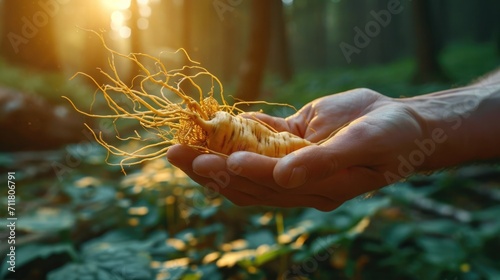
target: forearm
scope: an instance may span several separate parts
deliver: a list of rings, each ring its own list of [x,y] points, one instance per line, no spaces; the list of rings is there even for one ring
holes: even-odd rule
[[[500,158],[500,71],[470,86],[421,96],[404,100],[416,113],[422,122],[426,139],[431,141],[434,146],[432,153],[428,153],[425,163],[421,166],[420,170],[432,170],[449,167],[464,163],[490,159]],[[431,143],[427,141],[429,148]]]

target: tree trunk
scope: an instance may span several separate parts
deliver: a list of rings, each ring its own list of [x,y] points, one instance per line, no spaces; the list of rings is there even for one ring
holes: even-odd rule
[[[274,47],[272,51],[271,66],[274,71],[280,76],[283,81],[290,81],[292,77],[293,73],[292,67],[290,61],[289,52],[288,35],[287,37],[286,23],[282,0],[273,0],[271,1],[273,16],[273,29],[272,27],[273,33]]]
[[[429,0],[416,0],[412,2],[414,23],[415,29],[417,70],[413,77],[413,82],[418,83],[443,82],[447,81],[448,79],[438,61],[438,52],[437,43],[434,35]]]
[[[247,101],[256,100],[260,93],[263,76],[267,59],[269,47],[270,35],[271,11],[268,0],[255,0],[251,2],[251,16],[252,20],[250,30],[250,34],[249,47],[247,51],[246,57],[242,63],[240,70],[240,83],[236,93],[237,98]]]
[[[40,3],[29,0],[17,0],[15,1],[1,1],[3,11],[6,15],[1,18],[3,30],[1,36],[0,52],[3,57],[12,63],[27,67],[45,71],[55,71],[61,68],[55,45],[54,22],[54,18],[57,14],[58,9],[62,9],[56,1],[51,7],[50,5],[42,7]]]
[[[223,30],[222,41],[219,47],[223,49],[221,58],[222,62],[222,78],[228,81],[234,78],[235,74],[235,60],[236,55],[234,50],[236,46],[235,42],[238,37],[237,29],[233,17],[225,17],[222,26]]]
[[[185,50],[190,56],[192,48],[191,46],[192,44],[191,40],[192,24],[192,14],[194,11],[192,8],[192,2],[189,0],[185,0],[182,4],[183,25],[182,26],[181,40],[182,44],[181,47],[185,49]],[[192,87],[189,82],[185,81],[180,86],[181,90],[186,94],[188,94],[192,91]],[[189,68],[185,68],[183,71],[183,74],[189,76],[191,72]],[[190,65],[189,59],[185,56],[183,65]]]
[[[315,67],[321,69],[328,67],[328,54],[326,30],[326,7],[327,9],[326,1],[308,1],[307,4],[311,17],[312,24],[312,28],[309,37],[310,39],[308,48],[313,60]]]
[[[130,39],[129,37],[130,43],[130,53],[141,53],[143,49],[142,46],[142,38],[138,23],[140,19],[139,7],[138,0],[131,0],[129,10],[131,14],[128,24],[131,30]],[[141,70],[139,66],[135,63],[130,63],[131,67],[128,75],[129,79],[128,80],[131,85],[135,77],[140,74]],[[140,56],[138,61],[141,62]]]
[[[108,62],[108,53],[98,36],[90,32],[84,31],[83,33],[85,37],[84,43],[85,59],[83,60],[82,71],[94,78],[98,84],[103,84],[108,82],[108,79],[100,73],[100,68],[106,72],[110,70]],[[85,19],[85,23],[82,27],[85,29],[92,30],[99,32],[99,30],[108,30],[110,26],[110,15],[100,8],[97,12],[95,8],[101,0],[90,0],[92,1],[81,2],[77,2],[79,11],[88,15]],[[107,43],[112,43],[108,39],[108,32],[102,32],[101,34]],[[84,79],[86,81],[93,84],[90,80]]]

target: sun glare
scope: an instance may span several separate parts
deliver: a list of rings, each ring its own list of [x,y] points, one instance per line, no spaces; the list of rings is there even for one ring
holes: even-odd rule
[[[101,0],[103,3],[104,7],[105,7],[110,10],[124,10],[129,8],[131,3],[131,0]]]
[[[131,12],[128,10],[115,10],[111,15],[111,29],[116,32],[117,32],[120,37],[122,38],[126,38],[130,37],[131,33],[131,29],[126,24],[127,20],[131,18]]]
[[[111,29],[121,38],[125,39],[130,37],[131,33],[131,28],[127,26],[127,20],[129,20],[131,16],[131,13],[129,9],[131,5],[131,0],[101,0],[104,8],[110,11],[111,17]]]
[[[120,38],[125,39],[130,38],[132,30],[130,26],[129,26],[132,15],[130,9],[131,5],[131,1],[137,1],[138,10],[137,11],[140,16],[136,23],[138,28],[142,30],[148,29],[149,25],[149,18],[152,12],[150,5],[152,3],[159,2],[156,0],[101,0],[104,8],[110,11],[111,17],[111,30],[115,32]]]

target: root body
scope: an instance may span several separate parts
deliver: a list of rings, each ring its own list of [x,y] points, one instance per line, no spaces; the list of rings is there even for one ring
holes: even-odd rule
[[[201,121],[200,126],[207,132],[206,145],[208,149],[225,155],[229,155],[234,152],[239,151],[246,151],[253,152],[272,157],[282,157],[298,149],[312,144],[311,142],[287,132],[274,132],[262,124],[257,121],[232,115],[223,111],[215,112],[215,116],[210,121]]]

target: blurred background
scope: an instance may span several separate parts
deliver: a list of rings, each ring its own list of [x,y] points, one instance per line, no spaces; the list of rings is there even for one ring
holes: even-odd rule
[[[465,85],[498,67],[500,60],[500,2],[492,0],[474,1],[382,0],[87,0],[0,0],[0,128],[5,132],[0,139],[0,169],[5,173],[16,172],[16,214],[19,219],[16,238],[17,272],[8,274],[8,263],[2,262],[0,276],[15,279],[72,279],[74,274],[100,279],[368,279],[500,279],[500,260],[496,252],[500,249],[500,174],[497,164],[474,165],[411,179],[384,189],[373,197],[356,199],[329,213],[308,209],[274,209],[263,207],[238,207],[221,197],[208,193],[162,159],[129,168],[125,177],[118,167],[105,164],[106,153],[83,126],[85,121],[104,133],[114,130],[112,121],[88,119],[77,113],[61,96],[69,96],[81,109],[104,106],[103,100],[94,100],[95,84],[74,73],[84,72],[105,84],[99,69],[109,70],[109,53],[91,30],[101,33],[109,47],[123,53],[145,53],[161,59],[168,69],[182,68],[189,60],[175,51],[181,48],[222,81],[226,95],[239,99],[289,103],[298,108],[318,97],[359,87],[368,87],[390,97],[407,97]],[[118,71],[124,82],[131,82],[140,70],[125,61],[117,61]],[[268,108],[268,113],[284,117],[294,112],[286,107]],[[5,242],[10,233],[0,229],[0,250],[3,257],[9,248]],[[0,193],[0,217],[7,217],[7,194]],[[132,131],[138,127],[128,126],[119,129]]]

